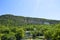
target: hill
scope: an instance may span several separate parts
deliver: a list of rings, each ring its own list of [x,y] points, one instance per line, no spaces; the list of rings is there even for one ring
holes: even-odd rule
[[[13,15],[9,14],[4,14],[6,15],[1,15],[0,18],[0,25],[4,25],[8,26],[6,25],[13,26],[18,26],[26,24],[55,24],[60,22],[60,21],[56,20],[52,20],[40,18],[34,18],[30,17],[18,16]]]

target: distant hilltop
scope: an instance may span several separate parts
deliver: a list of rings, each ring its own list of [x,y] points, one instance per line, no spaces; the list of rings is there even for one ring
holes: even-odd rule
[[[60,23],[60,20],[53,20],[41,18],[36,18],[30,17],[18,16],[13,15],[9,14],[4,14],[6,15],[1,15],[0,18],[0,25],[7,25],[12,26],[10,25],[15,26],[19,26],[25,24],[53,24]]]

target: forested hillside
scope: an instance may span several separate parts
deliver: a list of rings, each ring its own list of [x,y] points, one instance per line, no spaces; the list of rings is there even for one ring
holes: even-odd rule
[[[13,15],[9,14],[4,14],[6,15],[1,15],[0,18],[0,25],[2,25],[9,26],[7,25],[12,26],[20,26],[26,24],[55,24],[60,22],[60,21],[56,20],[52,20],[40,18],[34,18],[30,17],[18,16]]]
[[[0,40],[32,40],[30,39],[35,40],[60,40],[60,22],[59,24],[60,21],[56,20],[52,20],[40,18],[24,17],[22,16],[16,16],[9,14],[5,15],[1,15],[0,18]]]

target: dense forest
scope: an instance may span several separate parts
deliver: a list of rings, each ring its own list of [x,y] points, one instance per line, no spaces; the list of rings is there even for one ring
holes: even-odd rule
[[[31,39],[36,39],[36,40],[40,39],[45,40],[60,40],[60,22],[59,24],[60,21],[58,20],[52,20],[40,18],[33,18],[29,17],[17,16],[12,15],[8,14],[10,15],[4,15],[0,16],[0,40],[20,40],[24,39],[22,40],[33,38]]]

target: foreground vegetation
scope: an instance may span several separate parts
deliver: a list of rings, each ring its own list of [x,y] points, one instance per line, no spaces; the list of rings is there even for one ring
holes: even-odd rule
[[[40,24],[42,25],[37,24],[39,25],[30,24],[26,24],[22,26],[8,26],[0,25],[0,40],[20,40],[26,38],[25,36],[26,36],[25,32],[26,34],[26,31],[30,31],[31,37],[34,39],[39,37],[36,36],[44,36],[44,39],[51,40],[60,40],[60,24],[47,25],[44,25]]]
[[[30,39],[39,40],[46,40],[44,39],[49,40],[59,40],[60,38],[60,24],[57,23],[60,23],[60,21],[58,20],[51,20],[39,18],[23,17],[24,16],[16,16],[8,14],[9,15],[1,15],[0,18],[0,40],[22,40],[20,39],[25,40],[26,38],[26,40]]]

